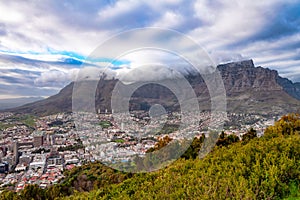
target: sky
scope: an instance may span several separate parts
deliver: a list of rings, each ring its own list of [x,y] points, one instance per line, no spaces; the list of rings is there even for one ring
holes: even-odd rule
[[[0,1],[0,99],[39,96],[45,97],[55,94],[63,87],[75,79],[83,63],[93,65],[92,61],[86,61],[87,57],[101,44],[113,36],[132,29],[148,27],[154,27],[170,29],[180,32],[191,38],[204,49],[216,64],[249,59],[253,59],[255,65],[277,70],[282,77],[286,77],[295,82],[300,81],[300,0],[177,0],[106,0],[82,0],[45,0],[41,1],[27,0],[16,0],[14,1]],[[97,63],[105,64],[110,63],[113,71],[120,70],[121,66],[127,69],[138,65],[153,57],[139,52],[122,57],[120,61],[111,63],[112,58],[106,57],[98,58]],[[165,55],[160,53],[160,59],[164,61]],[[112,48],[119,48],[117,43]]]

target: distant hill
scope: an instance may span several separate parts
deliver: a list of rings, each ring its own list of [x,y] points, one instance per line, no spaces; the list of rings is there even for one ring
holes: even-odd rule
[[[227,101],[227,110],[230,112],[257,113],[266,114],[270,113],[275,114],[285,114],[289,112],[296,112],[300,107],[300,83],[294,83],[287,79],[279,76],[277,71],[259,67],[255,67],[252,60],[237,62],[219,65],[218,69],[221,73],[226,91]],[[163,105],[168,109],[173,110],[180,109],[175,96],[169,89],[157,84],[148,84],[137,89],[132,96],[130,103],[130,109],[143,109],[147,110],[152,104],[159,103]],[[46,115],[61,112],[71,112],[72,108],[72,95],[74,83],[70,83],[57,94],[46,99],[42,100],[12,109],[9,111],[20,113],[29,113],[37,115]],[[103,80],[98,82],[98,86],[96,92],[96,109],[106,110],[110,111],[111,97],[112,91],[118,80],[112,79],[110,80]],[[185,77],[193,88],[199,100],[200,109],[205,110],[210,110],[210,97],[205,83],[200,75],[190,73]]]
[[[44,99],[43,97],[26,97],[22,98],[18,98],[4,99],[0,99],[0,110],[9,109],[9,108],[13,108],[24,105],[25,104],[31,103],[34,102]]]
[[[36,115],[40,116],[44,116],[61,112],[70,112],[72,107],[72,99],[73,83],[71,83],[60,91],[58,94],[52,96],[45,99],[34,102],[15,108],[11,109],[6,110],[12,112],[17,113],[23,113]]]

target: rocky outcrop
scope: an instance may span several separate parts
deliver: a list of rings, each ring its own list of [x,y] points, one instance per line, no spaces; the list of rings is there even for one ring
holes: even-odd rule
[[[219,71],[220,70],[226,90],[228,94],[241,92],[249,90],[255,91],[259,91],[282,90],[282,88],[277,82],[278,73],[277,71],[264,68],[260,67],[255,67],[252,60],[248,60],[246,61],[238,62],[221,65],[218,66]]]

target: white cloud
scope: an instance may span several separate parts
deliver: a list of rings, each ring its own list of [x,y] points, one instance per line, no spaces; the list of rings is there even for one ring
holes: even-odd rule
[[[87,56],[96,46],[98,44],[105,39],[108,35],[109,30],[95,31],[93,30],[77,29],[73,27],[65,21],[55,12],[51,13],[50,2],[46,1],[42,4],[38,4],[32,1],[18,1],[20,2],[2,4],[0,8],[6,11],[3,15],[6,13],[19,13],[16,19],[13,24],[10,17],[1,17],[0,22],[5,24],[5,28],[9,34],[1,37],[1,50],[21,52],[29,52],[49,53],[48,48],[54,49],[58,51],[70,50]]]
[[[215,51],[209,55],[211,56],[211,57],[214,62],[219,64],[223,63],[221,64],[232,62],[240,61],[248,59],[251,59],[249,58],[243,57],[241,54],[237,53],[230,52],[226,51]]]
[[[200,20],[204,22],[204,25],[189,33],[192,37],[197,39],[200,43],[205,45],[209,50],[220,49],[226,46],[226,45],[234,43],[247,38],[251,36],[266,25],[267,22],[275,16],[275,13],[273,12],[274,8],[278,2],[274,1],[272,3],[269,1],[265,2],[265,1],[216,1],[212,2],[208,0],[204,1],[200,0],[195,3],[195,11],[196,15]]]
[[[105,74],[106,75],[108,79],[110,79],[116,76],[116,72],[115,72],[108,68],[90,67],[84,67],[77,71],[74,81],[89,80],[99,80],[101,76]]]
[[[122,15],[126,13],[129,13],[135,10],[140,3],[139,1],[133,0],[126,0],[122,1],[117,1],[116,4],[112,5],[108,5],[105,9],[100,10],[98,13],[99,18],[102,19],[106,19],[118,17],[120,15]]]
[[[63,86],[70,82],[75,80],[76,77],[79,70],[80,69],[72,69],[67,72],[65,71],[53,70],[41,73],[41,76],[40,76],[34,80],[35,85],[40,87],[43,86],[53,86],[57,87],[58,86]]]
[[[216,63],[253,58],[256,64],[277,69],[284,75],[291,78],[295,77],[292,73],[299,74],[299,53],[295,44],[299,44],[300,40],[299,33],[283,37],[276,40],[261,39],[256,40],[257,34],[273,23],[278,13],[283,8],[293,3],[299,3],[299,0],[255,0],[249,1],[215,0],[199,0],[195,1],[169,0],[162,1],[156,0],[149,1],[145,0],[138,1],[134,0],[114,1],[107,2],[94,0],[86,1],[63,2],[52,0],[46,0],[42,3],[34,1],[16,1],[0,2],[0,52],[16,52],[10,55],[21,55],[29,59],[46,62],[36,62],[32,63],[19,60],[0,59],[0,72],[10,76],[18,78],[23,81],[21,73],[10,72],[14,69],[32,71],[40,74],[27,74],[26,78],[30,77],[39,86],[49,86],[58,87],[73,79],[79,69],[73,66],[53,64],[49,62],[67,58],[63,55],[51,55],[52,50],[57,52],[70,51],[87,56],[99,45],[104,42],[110,37],[120,31],[148,26],[156,26],[164,28],[173,28],[186,34],[204,47]],[[118,75],[145,63],[168,64],[178,64],[178,60],[167,54],[160,52],[156,54],[132,54],[124,56],[130,63],[119,66]],[[106,52],[99,52],[99,55],[108,57],[116,52],[126,48],[134,42],[140,43],[142,39],[133,35],[129,38],[122,38],[122,41],[115,41]],[[166,44],[168,48],[184,47],[184,42],[176,40]],[[163,37],[153,35],[153,41],[145,42],[145,45],[159,43]],[[108,63],[99,61],[98,65],[104,66]]]
[[[4,22],[14,24],[22,23],[26,20],[24,14],[18,10],[13,10],[7,9],[7,5],[11,3],[12,2],[0,2],[0,22]]]
[[[156,27],[173,28],[177,26],[182,23],[183,19],[183,18],[180,14],[169,11],[167,11],[162,17],[160,20],[155,22],[155,23],[151,26]]]
[[[123,74],[119,77],[121,81],[125,83],[125,84],[130,83],[136,82],[155,81],[170,79],[175,78],[179,78],[183,77],[183,75],[177,71],[170,68],[165,65],[155,64],[146,64],[148,65],[143,65],[138,68],[130,69],[132,70],[127,71],[127,73],[121,73]]]
[[[299,51],[300,53],[300,47],[297,48],[297,46],[300,42],[300,34],[297,33],[286,37],[275,40],[265,41],[259,41],[251,43],[247,45],[244,45],[242,49],[240,49],[240,53],[250,58],[254,59],[256,65],[273,69],[278,70],[280,74],[284,77],[290,78],[292,80],[299,80],[299,76],[298,78],[295,74],[299,74],[300,60]],[[285,73],[286,69],[294,72],[292,73]]]

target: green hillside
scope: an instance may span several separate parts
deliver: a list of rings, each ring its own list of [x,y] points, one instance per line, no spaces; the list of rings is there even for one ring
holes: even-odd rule
[[[238,141],[231,136],[225,136],[221,134],[218,145],[210,154],[203,159],[194,159],[186,155],[168,167],[153,173],[128,174],[116,171],[97,163],[89,164],[80,168],[75,169],[67,173],[67,177],[65,182],[45,190],[40,189],[36,186],[30,186],[18,195],[12,192],[3,192],[0,197],[2,199],[53,199],[57,196],[57,199],[286,199],[300,199],[300,190],[299,186],[300,180],[300,119],[299,115],[290,115],[283,117],[271,127],[266,130],[263,137],[257,139],[255,131],[249,130],[248,134],[243,138],[243,141]],[[188,151],[193,155],[192,151],[198,147],[194,147]]]

